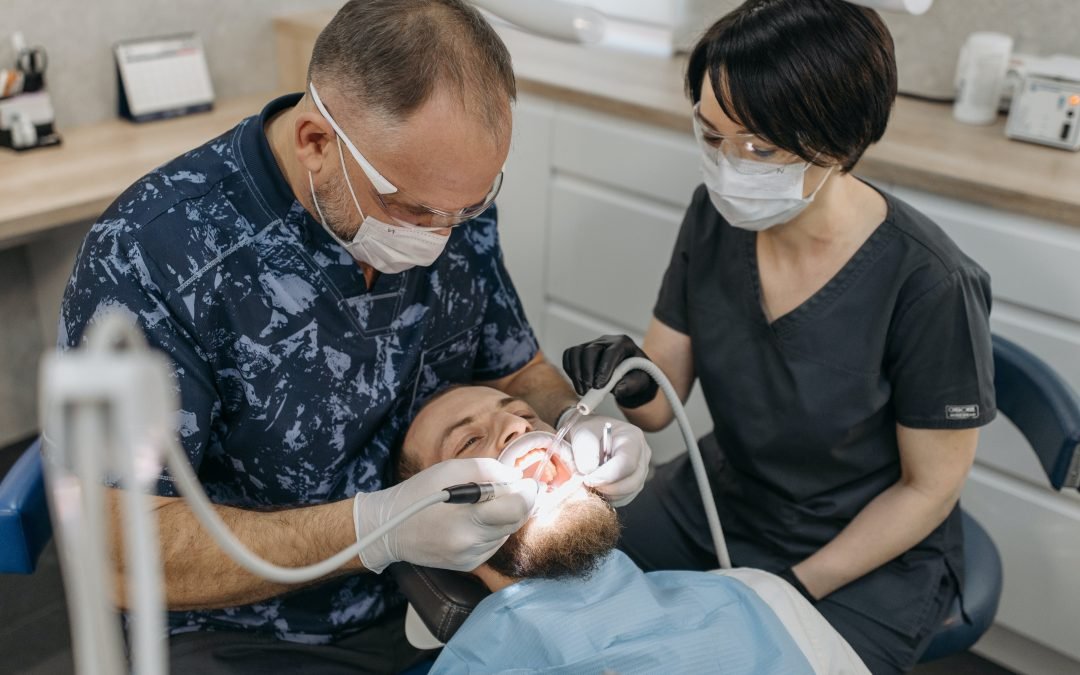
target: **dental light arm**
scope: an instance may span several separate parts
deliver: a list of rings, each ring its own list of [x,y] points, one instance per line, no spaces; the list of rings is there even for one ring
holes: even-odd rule
[[[556,0],[473,0],[473,4],[510,23],[523,30],[546,37],[567,42],[594,43],[600,41],[604,34],[606,25],[603,15],[593,9],[578,4]]]
[[[606,387],[591,390],[582,397],[578,404],[578,410],[583,414],[591,414],[624,376],[632,370],[641,370],[653,378],[667,398],[686,443],[691,463],[697,482],[720,567],[725,570],[732,567],[708,477],[695,436],[676,390],[658,366],[646,358],[634,357],[623,361],[614,371]]]
[[[868,7],[875,9],[901,12],[916,15],[921,15],[928,11],[934,0],[846,0],[851,3]]]
[[[596,43],[602,40],[607,30],[607,21],[602,13],[581,4],[559,0],[473,0],[474,5],[528,32],[561,41],[584,43]],[[876,9],[919,15],[924,14],[931,6],[934,0],[846,0],[852,3]]]

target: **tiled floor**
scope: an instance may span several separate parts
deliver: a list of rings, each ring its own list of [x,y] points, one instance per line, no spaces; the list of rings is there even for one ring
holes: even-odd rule
[[[51,545],[42,553],[36,573],[30,576],[0,575],[0,671],[13,675],[68,675],[74,672],[66,607],[55,545]],[[921,666],[914,671],[916,675],[1008,675],[1012,673],[972,654],[962,654],[933,663]],[[0,476],[4,475],[21,451],[20,446],[0,450]]]

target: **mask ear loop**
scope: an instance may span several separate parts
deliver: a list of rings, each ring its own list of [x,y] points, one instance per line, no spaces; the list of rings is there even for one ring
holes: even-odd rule
[[[320,220],[324,227],[328,227],[326,224],[326,220],[322,212],[315,193],[312,174],[308,170],[309,184],[314,205],[319,216]]]
[[[348,175],[343,155],[341,140],[340,136],[336,135],[337,145],[339,152],[339,158],[345,181],[354,202],[354,204],[361,218],[361,227],[366,219],[366,217],[361,208]]]
[[[814,201],[817,195],[824,186],[826,182],[831,176],[835,166],[830,166],[827,172],[815,190],[807,197],[810,201]],[[809,164],[812,165],[812,162]]]

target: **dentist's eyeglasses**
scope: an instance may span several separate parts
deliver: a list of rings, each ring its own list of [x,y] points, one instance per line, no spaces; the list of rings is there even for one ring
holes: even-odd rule
[[[330,114],[321,100],[313,83],[309,83],[309,88],[315,105],[344,144],[371,184],[373,194],[386,214],[390,216],[396,224],[405,227],[418,227],[426,229],[440,229],[453,228],[478,216],[488,209],[495,200],[502,186],[504,171],[499,173],[484,199],[473,205],[454,211],[448,211],[428,206],[413,198],[383,177],[365,157],[346,135]]]

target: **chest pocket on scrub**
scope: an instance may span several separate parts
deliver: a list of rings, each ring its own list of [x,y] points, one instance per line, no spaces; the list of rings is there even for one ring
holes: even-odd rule
[[[423,351],[419,365],[409,410],[410,418],[416,414],[425,401],[438,391],[451,384],[466,384],[471,382],[475,359],[478,350],[481,325],[477,325],[460,332]]]

